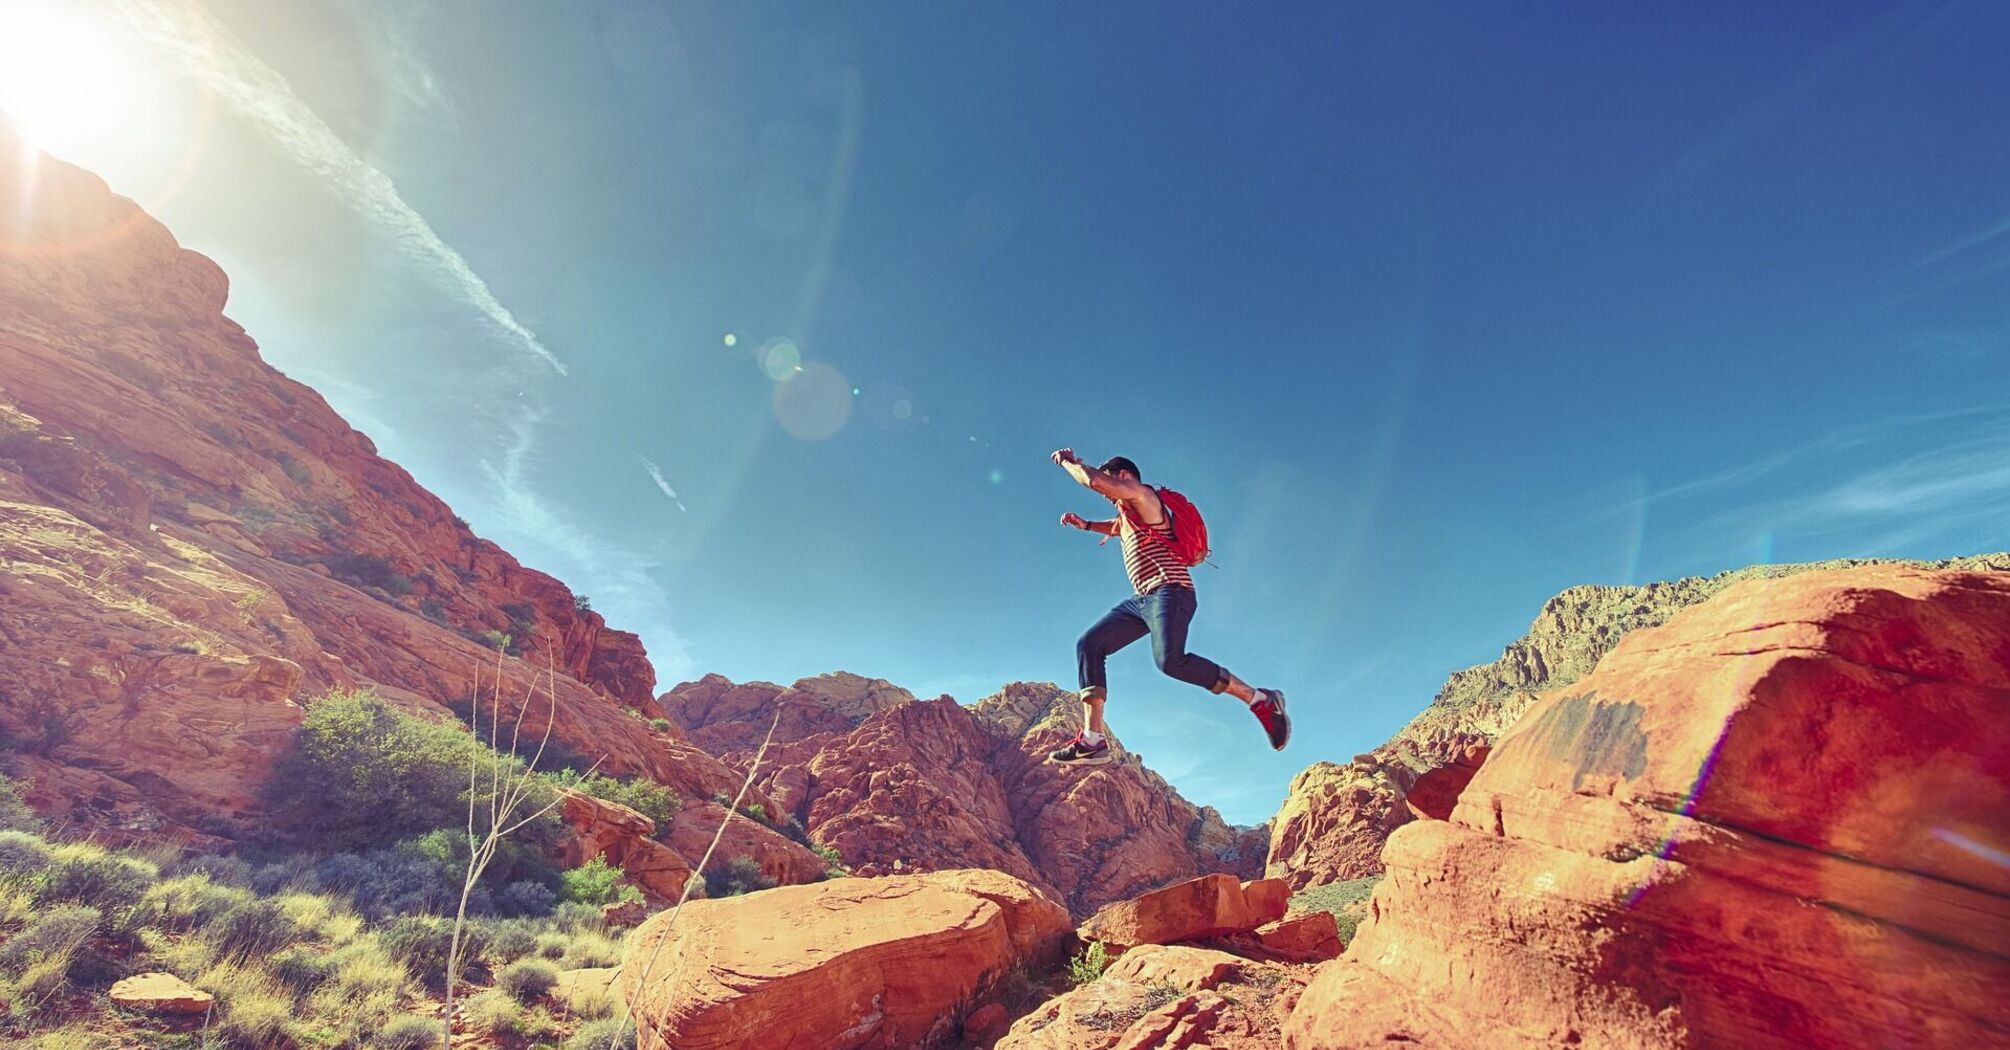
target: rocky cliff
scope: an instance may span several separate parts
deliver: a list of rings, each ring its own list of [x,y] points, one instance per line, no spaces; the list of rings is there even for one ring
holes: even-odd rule
[[[565,586],[484,540],[306,387],[267,365],[249,334],[222,314],[229,288],[224,273],[90,173],[27,151],[8,129],[0,132],[0,302],[0,731],[16,772],[33,780],[36,806],[74,829],[120,840],[202,841],[234,833],[255,810],[256,788],[302,712],[298,702],[334,687],[370,687],[410,710],[445,715],[499,659],[513,689],[553,667],[558,741],[612,773],[644,773],[700,799],[739,780],[673,729],[653,730],[646,718],[655,676],[636,636],[612,629]],[[548,710],[539,700],[529,714],[539,724]]]
[[[2002,851],[2010,821],[2010,572],[1950,572],[1886,565],[1736,582],[1661,626],[1631,633],[1585,678],[1544,695],[1506,732],[1445,819],[1416,820],[1390,835],[1382,858],[1388,870],[1345,957],[1322,967],[1292,1014],[1285,1045],[1301,1050],[1382,1045],[1464,1048],[1482,1031],[1490,1047],[1747,1047],[1972,1046],[2000,1044],[2010,1020],[2010,874]]]
[[[1997,553],[1930,563],[1896,563],[1860,560],[1756,566],[1711,576],[1632,586],[1577,586],[1549,599],[1524,636],[1509,644],[1497,660],[1454,673],[1428,707],[1383,745],[1346,763],[1319,762],[1297,775],[1274,822],[1266,872],[1300,889],[1380,873],[1382,846],[1392,831],[1413,818],[1404,800],[1420,773],[1459,763],[1472,749],[1494,742],[1543,692],[1576,683],[1630,632],[1661,625],[1682,610],[1704,602],[1737,583],[1881,564],[1906,564],[1945,569],[2010,569],[2010,554]]]
[[[788,688],[766,683],[737,684],[716,675],[672,688],[659,701],[690,736],[738,769],[746,769],[772,724],[775,734],[755,779],[786,815],[800,821],[815,841],[835,848],[858,875],[872,875],[978,866],[1004,871],[1035,885],[1080,914],[1179,879],[1216,871],[1249,877],[1261,866],[1268,830],[1229,827],[1215,810],[1191,804],[1133,754],[1098,770],[1067,770],[1044,763],[1045,756],[1079,729],[1079,709],[1071,693],[1047,684],[1014,683],[968,707],[946,698],[922,701],[884,681],[838,673],[800,681]]]

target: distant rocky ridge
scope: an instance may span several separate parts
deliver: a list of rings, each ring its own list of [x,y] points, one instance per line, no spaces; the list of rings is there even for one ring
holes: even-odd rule
[[[1381,849],[1391,831],[1413,818],[1403,800],[1419,773],[1456,762],[1472,748],[1494,742],[1541,693],[1569,685],[1586,675],[1631,631],[1663,624],[1680,610],[1702,603],[1738,582],[1881,564],[1969,570],[2010,570],[2010,553],[1992,553],[1933,562],[1846,559],[1804,564],[1755,566],[1714,575],[1634,586],[1583,585],[1567,589],[1548,601],[1523,637],[1509,644],[1497,660],[1454,673],[1431,703],[1388,742],[1346,763],[1317,762],[1296,776],[1274,821],[1266,868],[1268,876],[1287,879],[1297,889],[1372,875],[1381,872]]]
[[[754,781],[787,816],[801,822],[815,841],[835,848],[856,874],[871,875],[982,866],[1009,873],[1043,890],[1079,915],[1180,879],[1219,871],[1250,878],[1262,864],[1268,829],[1231,827],[1213,808],[1193,805],[1133,754],[1098,770],[1063,769],[1044,762],[1045,755],[1079,730],[1079,707],[1072,694],[1050,684],[1014,683],[968,707],[946,697],[925,702],[887,682],[843,673],[802,680],[789,687],[759,682],[737,684],[716,674],[674,687],[659,702],[690,738],[738,769],[747,769],[772,724],[776,730]]]
[[[552,667],[558,744],[608,773],[646,774],[698,800],[739,785],[739,778],[671,728],[648,722],[655,675],[636,635],[611,629],[583,598],[484,539],[338,416],[316,392],[266,365],[246,331],[222,315],[229,285],[222,271],[92,174],[28,151],[9,129],[0,131],[0,286],[0,739],[38,810],[68,829],[110,841],[216,845],[258,819],[256,791],[301,715],[300,701],[336,687],[370,687],[407,710],[442,716],[500,664],[513,694]],[[550,710],[540,697],[528,712],[534,725]]]

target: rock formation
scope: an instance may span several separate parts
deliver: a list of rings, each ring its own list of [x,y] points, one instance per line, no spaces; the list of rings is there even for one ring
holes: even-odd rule
[[[0,729],[43,814],[110,841],[214,842],[256,814],[256,790],[300,715],[299,702],[335,687],[371,687],[407,709],[442,716],[500,662],[512,690],[555,667],[556,739],[610,773],[647,774],[696,799],[737,787],[738,778],[674,731],[656,732],[647,721],[654,675],[636,636],[611,629],[565,586],[483,539],[329,408],[319,395],[265,364],[250,336],[224,316],[225,274],[91,174],[28,151],[9,129],[0,129],[0,195],[11,204],[0,210],[0,675]]]
[[[1134,755],[1095,770],[1069,770],[1044,763],[1045,755],[1077,732],[1079,712],[1071,694],[1050,685],[1015,683],[969,707],[944,698],[922,702],[883,681],[842,674],[803,680],[788,688],[765,683],[736,684],[716,675],[671,689],[659,702],[693,740],[715,749],[733,767],[745,769],[772,724],[776,730],[755,782],[817,842],[834,847],[856,874],[871,875],[977,866],[1000,870],[1038,886],[1079,914],[1208,871],[1252,877],[1261,862],[1267,831],[1229,827],[1212,808],[1193,806]]]
[[[631,938],[619,981],[645,1050],[799,1046],[847,1050],[860,1047],[902,1048],[952,1043],[961,1034],[965,1016],[1016,968],[1042,968],[1057,961],[1070,936],[1066,911],[1028,884],[993,871],[967,870],[875,879],[841,879],[721,900],[695,902],[647,921]]]
[[[1568,685],[1587,673],[1630,631],[1654,626],[1742,581],[1780,579],[1812,571],[1830,571],[1879,562],[1846,560],[1796,565],[1764,565],[1703,577],[1633,586],[1577,586],[1548,600],[1526,635],[1507,646],[1498,660],[1454,673],[1431,704],[1388,742],[1346,763],[1317,762],[1296,776],[1273,823],[1265,874],[1286,879],[1297,889],[1377,874],[1382,844],[1393,830],[1413,818],[1404,800],[1420,774],[1441,767],[1472,763],[1467,753],[1496,739],[1544,691]],[[2010,569],[2010,554],[1999,553],[1932,563],[1931,568]]]
[[[1290,892],[1282,880],[1260,880],[1242,883],[1231,876],[1216,874],[1175,884],[1101,909],[1077,931],[1081,941],[1103,944],[1112,958],[1140,945],[1194,941],[1252,931],[1285,917]]]
[[[996,1045],[999,1050],[1182,1050],[1191,1046],[1217,1050],[1268,1050],[1279,1045],[1280,1030],[1306,980],[1302,969],[1268,964],[1205,948],[1155,945],[1137,948],[1109,966],[1100,979],[1055,998],[1018,1021]]]
[[[2010,823],[2010,574],[1883,565],[1737,582],[1661,626],[1630,632],[1590,675],[1542,697],[1504,735],[1445,820],[1418,820],[1394,831],[1381,858],[1388,871],[1346,956],[1321,968],[1290,1020],[1287,1045],[1301,1049],[1376,1045],[1469,1046],[1480,1031],[1491,1046],[1728,1047],[1970,1046],[1997,1043],[2010,1028],[2010,868],[2002,860]]]

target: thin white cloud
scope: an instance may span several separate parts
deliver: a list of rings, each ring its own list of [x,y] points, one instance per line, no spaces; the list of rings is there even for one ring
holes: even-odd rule
[[[294,161],[320,178],[330,190],[390,235],[400,250],[423,264],[506,335],[562,375],[567,371],[563,363],[500,302],[463,256],[439,237],[425,218],[404,200],[391,179],[352,149],[293,89],[287,80],[198,4],[177,0],[116,0],[113,6],[136,34],[231,108],[267,133]]]
[[[684,643],[667,620],[668,594],[649,574],[662,564],[658,556],[605,539],[568,512],[537,494],[533,483],[535,436],[545,417],[543,410],[528,407],[515,419],[505,423],[511,435],[498,464],[483,462],[480,468],[492,485],[510,545],[541,552],[542,568],[578,584],[610,622],[636,631],[642,638],[662,682],[693,678],[695,665]]]
[[[688,509],[682,502],[678,494],[666,479],[658,466],[646,457],[638,456],[648,474],[659,490],[677,506],[680,511],[689,513]]]

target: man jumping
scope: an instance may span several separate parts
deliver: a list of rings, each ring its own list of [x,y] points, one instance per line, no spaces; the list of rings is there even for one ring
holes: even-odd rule
[[[1085,729],[1072,741],[1049,756],[1053,762],[1072,765],[1103,765],[1114,759],[1104,719],[1107,656],[1149,633],[1157,666],[1169,676],[1243,701],[1263,726],[1274,749],[1283,750],[1290,736],[1290,724],[1281,690],[1256,690],[1215,662],[1186,650],[1188,629],[1198,604],[1190,569],[1174,552],[1169,540],[1177,527],[1156,490],[1142,483],[1137,465],[1125,457],[1114,457],[1099,467],[1087,467],[1070,448],[1054,452],[1051,459],[1077,481],[1117,505],[1117,518],[1091,522],[1072,512],[1062,515],[1061,524],[1107,536],[1120,536],[1125,568],[1135,593],[1091,626],[1077,642],[1078,671]]]

